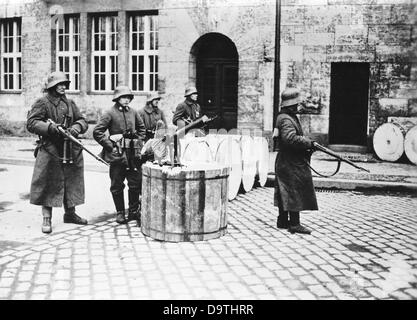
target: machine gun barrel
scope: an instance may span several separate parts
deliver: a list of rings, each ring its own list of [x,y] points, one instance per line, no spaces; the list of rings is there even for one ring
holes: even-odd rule
[[[77,139],[73,136],[65,129],[62,126],[58,125],[58,129],[63,136],[67,138],[75,144],[82,148],[84,150],[92,156],[97,160],[102,163],[108,166],[109,166],[109,163],[108,163],[104,160],[98,156],[93,153],[89,150]],[[56,124],[55,123],[53,120],[49,119],[47,120],[49,121],[47,122]]]
[[[209,118],[204,116],[196,120],[177,130],[174,134],[174,136],[178,136],[183,135],[189,131],[190,130],[199,127],[200,125],[204,125],[210,122],[215,120],[218,116],[216,115],[215,117]]]
[[[369,173],[371,172],[368,169],[361,167],[357,165],[351,161],[342,157],[331,150],[315,142],[313,142],[313,145],[315,149],[323,152],[329,155],[334,157],[339,160],[339,161],[344,162],[356,168]]]

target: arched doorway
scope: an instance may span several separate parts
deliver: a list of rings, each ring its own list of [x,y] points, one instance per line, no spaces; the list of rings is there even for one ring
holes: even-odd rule
[[[210,124],[209,128],[214,128],[218,129],[223,128],[229,130],[233,128],[237,128],[237,108],[238,86],[238,55],[235,44],[227,37],[219,33],[208,33],[199,38],[194,45],[191,51],[195,62],[196,78],[196,85],[199,95],[198,99],[203,113],[210,117],[216,115],[219,117]]]

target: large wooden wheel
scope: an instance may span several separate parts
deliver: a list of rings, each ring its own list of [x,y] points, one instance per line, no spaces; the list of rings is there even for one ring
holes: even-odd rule
[[[242,187],[245,192],[249,192],[253,187],[255,179],[256,171],[256,158],[254,150],[254,141],[252,137],[245,135],[243,135],[241,139],[242,161]]]
[[[269,169],[269,154],[268,141],[263,137],[255,137],[254,140],[256,160],[256,174],[257,180],[260,186],[264,187],[267,181],[267,177]]]
[[[404,152],[404,141],[405,129],[397,123],[391,122],[393,123],[386,123],[380,126],[375,132],[373,138],[373,144],[376,155],[382,160],[393,162],[397,161],[401,157]]]
[[[415,126],[409,130],[406,135],[404,141],[404,147],[405,153],[407,157],[412,163],[417,165],[417,126]]]
[[[182,147],[181,161],[185,163],[194,163],[209,162],[213,162],[213,156],[211,152],[210,148],[207,142],[203,136],[198,138],[193,138],[192,140],[186,141]]]

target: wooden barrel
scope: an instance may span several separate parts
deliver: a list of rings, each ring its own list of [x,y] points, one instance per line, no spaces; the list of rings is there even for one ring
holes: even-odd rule
[[[413,126],[407,133],[404,140],[404,150],[407,157],[412,163],[417,165],[417,126]]]
[[[253,187],[255,179],[256,171],[256,158],[254,150],[254,141],[252,137],[247,135],[242,135],[241,141],[242,159],[242,187],[245,192],[249,192]]]
[[[260,186],[264,187],[267,181],[267,176],[269,172],[269,153],[268,142],[265,137],[254,137],[254,144],[255,146],[254,150],[256,157],[256,179]]]
[[[402,126],[394,122],[382,124],[375,132],[373,138],[373,144],[376,155],[382,160],[389,161],[393,162],[398,160],[402,156],[404,152],[404,137],[406,130]]]
[[[215,141],[213,138],[210,143],[213,148],[215,145],[215,160],[218,164],[230,167],[230,172],[228,180],[229,189],[228,194],[228,200],[232,200],[235,199],[239,191],[242,179],[242,160],[240,142],[240,136],[222,135],[218,135]]]
[[[176,242],[209,240],[223,236],[227,231],[227,201],[229,168],[214,164],[210,164],[181,167],[158,166],[148,162],[142,166],[142,196],[141,229],[143,234],[157,240]]]
[[[184,142],[181,146],[182,149],[181,154],[181,161],[185,163],[195,163],[210,162],[214,162],[214,158],[209,145],[205,138],[206,137],[196,137],[189,140],[184,141]]]

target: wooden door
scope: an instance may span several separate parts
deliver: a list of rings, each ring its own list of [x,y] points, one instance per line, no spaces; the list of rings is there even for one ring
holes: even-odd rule
[[[210,124],[209,128],[214,128],[218,129],[223,128],[227,130],[237,127],[237,117],[238,67],[233,61],[208,59],[200,62],[197,73],[197,87],[199,94],[199,102],[202,108],[203,113],[210,117],[217,115],[217,120]]]
[[[367,136],[369,89],[369,63],[332,63],[331,68],[331,83],[330,104],[329,127],[329,144],[363,145],[367,145]]]

